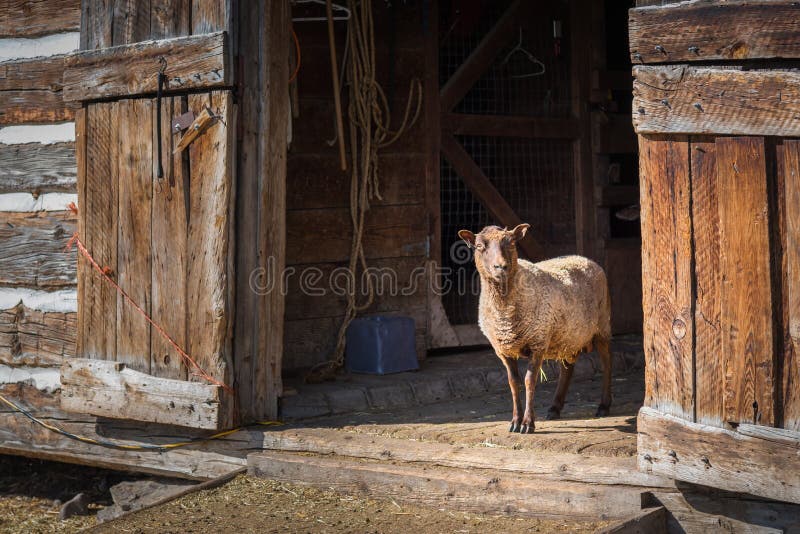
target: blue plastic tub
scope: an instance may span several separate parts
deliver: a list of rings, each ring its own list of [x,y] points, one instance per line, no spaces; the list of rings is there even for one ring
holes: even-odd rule
[[[419,369],[415,347],[415,321],[409,317],[392,317],[376,316],[354,319],[348,327],[346,335],[345,365],[348,372],[381,375],[415,370]]]

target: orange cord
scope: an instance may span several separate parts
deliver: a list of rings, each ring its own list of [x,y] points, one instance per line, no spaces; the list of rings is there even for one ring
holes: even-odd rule
[[[301,55],[299,41],[294,29],[291,29],[292,35],[295,44],[297,63],[295,69],[290,78],[289,81],[290,84],[295,80],[298,74],[300,68],[301,62]]]
[[[195,369],[194,375],[198,376],[210,383],[221,387],[229,393],[233,394],[233,389],[229,386],[217,380],[206,372],[203,368],[172,339],[166,331],[153,321],[150,317],[110,276],[111,269],[107,267],[101,267],[92,256],[80,239],[76,231],[66,246],[66,250],[71,250],[75,244],[82,255],[88,260],[95,270],[103,276],[108,282],[114,286],[118,293],[124,297],[170,344],[178,353],[182,358],[187,367]],[[78,211],[72,202],[68,208],[74,212]]]

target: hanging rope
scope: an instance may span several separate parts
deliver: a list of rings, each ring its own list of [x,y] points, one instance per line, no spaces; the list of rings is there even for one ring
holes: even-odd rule
[[[422,110],[423,90],[421,81],[415,77],[411,82],[405,110],[401,124],[396,130],[390,129],[391,119],[390,105],[384,91],[376,79],[376,69],[373,15],[371,1],[350,0],[349,6],[351,13],[347,29],[346,65],[349,96],[348,118],[351,164],[350,210],[352,230],[349,270],[354,282],[358,279],[355,275],[359,269],[363,272],[368,268],[363,247],[364,222],[371,198],[381,200],[378,151],[397,141],[418,119]],[[333,379],[335,372],[344,365],[345,336],[347,328],[357,314],[371,306],[375,297],[371,278],[366,277],[365,298],[361,303],[357,302],[357,283],[350,284],[344,317],[340,326],[332,359],[312,368],[305,377],[307,382],[312,383]]]

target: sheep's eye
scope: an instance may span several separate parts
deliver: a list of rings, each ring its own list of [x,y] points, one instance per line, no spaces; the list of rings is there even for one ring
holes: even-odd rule
[[[476,250],[481,251],[485,248],[484,244],[480,243],[476,243],[475,248]]]

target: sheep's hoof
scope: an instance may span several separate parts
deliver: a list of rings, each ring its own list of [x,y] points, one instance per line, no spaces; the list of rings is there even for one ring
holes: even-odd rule
[[[598,408],[596,413],[596,417],[604,417],[609,415],[610,411],[609,406],[600,405]]]
[[[521,426],[520,433],[523,434],[530,434],[534,433],[535,429],[535,425],[536,424],[532,423],[530,425],[524,424]]]
[[[520,424],[516,422],[512,421],[509,430],[510,433],[520,432]]]
[[[551,406],[548,411],[547,416],[547,420],[555,420],[560,419],[560,409],[556,408],[555,406]]]

